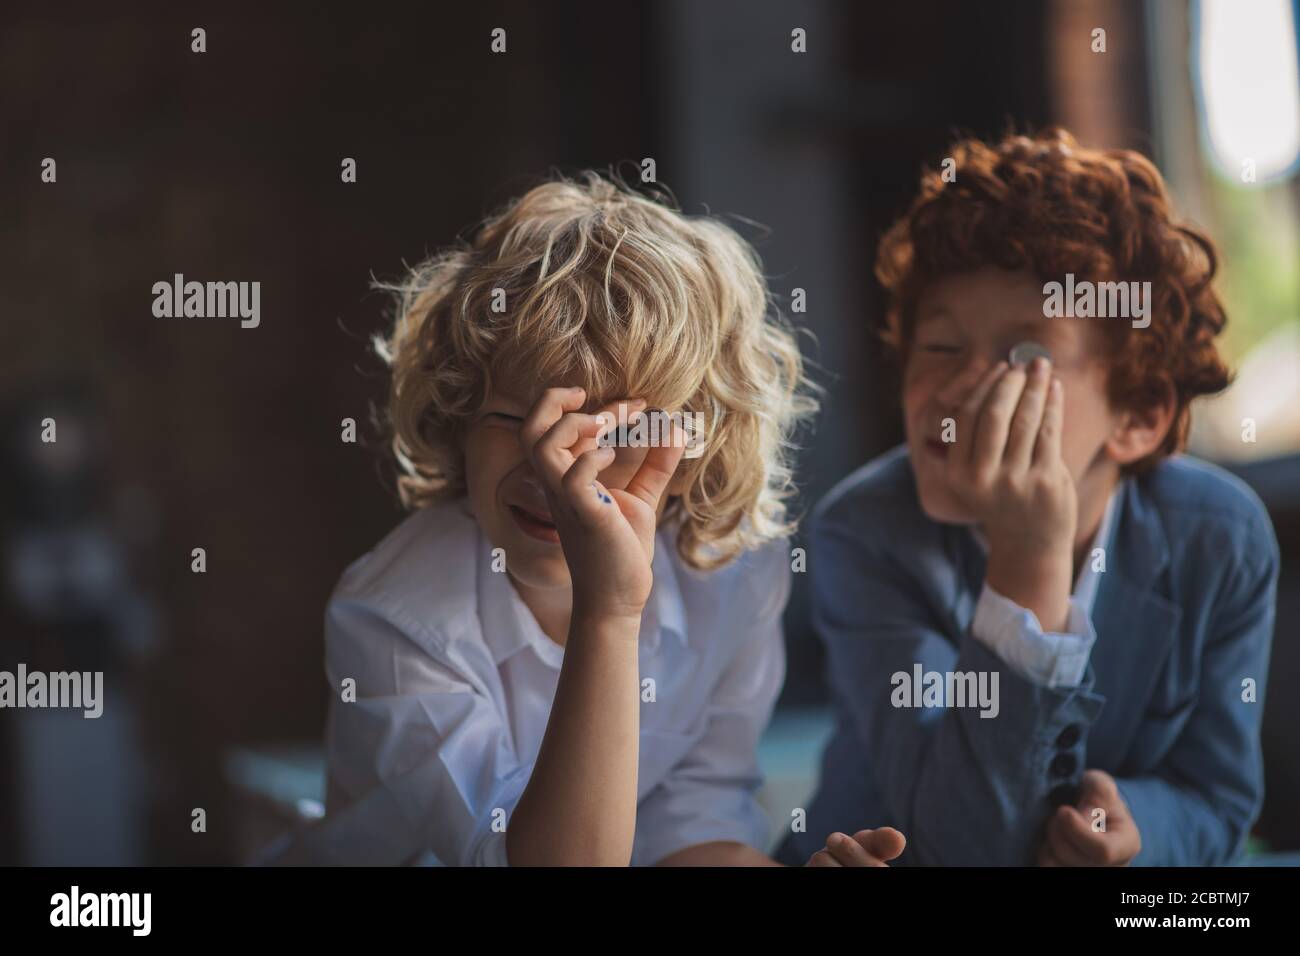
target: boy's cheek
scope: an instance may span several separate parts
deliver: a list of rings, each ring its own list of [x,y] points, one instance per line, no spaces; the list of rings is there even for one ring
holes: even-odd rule
[[[1071,381],[1063,377],[1065,392],[1062,427],[1062,456],[1067,468],[1077,483],[1104,449],[1115,420],[1104,396],[1089,382]]]
[[[902,403],[906,419],[906,424],[910,427],[924,410],[933,406],[937,391],[942,387],[942,383],[950,379],[951,374],[939,375],[932,369],[928,370],[918,367],[914,361],[905,370],[902,385]]]
[[[471,513],[490,539],[498,538],[510,530],[506,523],[509,517],[503,510],[498,494],[505,478],[510,472],[508,463],[491,456],[469,454],[468,447],[464,465],[465,472],[466,496]],[[501,546],[501,541],[493,540],[494,545]]]
[[[525,457],[516,431],[478,426],[467,435],[463,450],[466,481],[471,487],[475,486],[495,488],[506,475],[523,461]]]
[[[920,410],[924,407],[924,402],[916,390],[905,385],[902,395],[903,424],[906,437],[909,441],[916,437],[913,433],[915,425],[918,420]]]

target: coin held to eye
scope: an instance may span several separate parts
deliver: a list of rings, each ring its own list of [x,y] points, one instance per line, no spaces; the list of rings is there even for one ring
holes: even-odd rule
[[[1008,361],[1010,365],[1028,365],[1036,358],[1040,356],[1050,362],[1051,358],[1049,350],[1040,344],[1030,340],[1025,340],[1015,345],[1008,354]]]

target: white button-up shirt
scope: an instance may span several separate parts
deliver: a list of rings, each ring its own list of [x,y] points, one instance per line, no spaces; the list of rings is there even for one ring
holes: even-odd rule
[[[1110,542],[1116,504],[1122,483],[1112,493],[1088,553],[1079,572],[1069,604],[1065,632],[1044,632],[1035,613],[1012,602],[985,583],[977,603],[971,627],[972,636],[984,644],[1021,675],[1042,687],[1076,687],[1082,682],[1096,637],[1091,615],[1102,571],[1095,569],[1093,556],[1098,549],[1107,550]],[[987,541],[977,532],[975,538],[987,550]]]
[[[505,865],[505,826],[530,777],[552,704],[565,649],[546,637],[504,573],[493,570],[492,548],[461,500],[417,511],[344,573],[326,611],[326,670],[333,692],[329,719],[327,815],[310,836],[310,858],[323,862],[386,864]],[[680,563],[671,530],[659,529],[653,563],[654,584],[642,621],[639,650],[641,683],[638,801],[632,864],[653,864],[683,848],[710,841],[737,841],[765,850],[770,826],[755,797],[762,780],[755,752],[785,675],[781,614],[791,586],[787,542],[775,541],[718,571],[701,575]],[[348,678],[355,682],[355,700],[347,699]]]

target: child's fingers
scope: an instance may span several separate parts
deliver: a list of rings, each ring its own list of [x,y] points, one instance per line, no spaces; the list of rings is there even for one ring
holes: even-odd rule
[[[563,494],[569,505],[584,523],[603,519],[602,510],[613,505],[613,500],[606,490],[596,482],[597,475],[613,461],[615,454],[613,447],[597,447],[580,454],[562,479]]]
[[[1061,439],[1063,428],[1063,410],[1064,406],[1063,387],[1059,378],[1053,377],[1049,386],[1033,457],[1033,466],[1041,468],[1061,459]]]
[[[1009,368],[1006,362],[999,362],[986,371],[957,409],[958,428],[962,430],[966,436],[963,456],[967,461],[972,457],[973,443],[970,439],[975,435],[975,426],[982,406],[989,392]],[[959,434],[959,442],[963,441]]]
[[[1085,817],[1075,808],[1067,806],[1058,809],[1057,813],[1055,831],[1058,837],[1057,856],[1079,861],[1072,865],[1103,865],[1107,860],[1106,833],[1092,830]]]
[[[829,835],[826,844],[826,849],[842,867],[860,867],[885,866],[881,861],[871,856],[862,846],[859,842],[843,833],[836,833]]]
[[[576,457],[572,449],[583,438],[593,438],[608,425],[607,419],[599,415],[591,415],[575,412],[569,412],[560,417],[534,445],[531,459],[534,467],[552,491],[558,490],[565,476],[571,468]]]
[[[973,477],[979,480],[988,480],[994,470],[1001,466],[1011,418],[1018,404],[1026,382],[1026,375],[1019,366],[1007,370],[1000,378],[989,393],[978,415],[975,425],[970,459]]]
[[[519,429],[519,438],[525,454],[531,458],[536,445],[552,426],[556,422],[566,413],[580,411],[587,397],[584,388],[575,386],[570,388],[550,388],[543,393],[526,416]]]
[[[1095,806],[1114,807],[1123,805],[1116,782],[1113,777],[1104,771],[1094,768],[1088,768],[1081,776],[1075,806],[1081,810]]]
[[[867,853],[879,860],[884,861],[895,859],[902,853],[906,846],[906,839],[901,832],[891,827],[883,827],[872,830],[862,830],[855,834],[853,839],[859,843]]]
[[[1073,844],[1066,834],[1065,830],[1068,813],[1075,812],[1068,805],[1057,808],[1049,818],[1044,829],[1044,838],[1041,852],[1045,852],[1053,860],[1051,865],[1077,867],[1096,865],[1089,855]]]
[[[661,496],[671,481],[685,450],[685,437],[681,429],[674,425],[669,445],[661,444],[650,448],[640,466],[626,486],[625,491],[641,500],[652,509],[657,509]]]
[[[1044,411],[1051,378],[1050,363],[1040,357],[1035,358],[1029,369],[1028,379],[1009,427],[1007,445],[1002,459],[1006,466],[1018,473],[1023,473],[1030,466]]]
[[[971,422],[977,415],[989,392],[1002,376],[1010,367],[1004,360],[989,367],[962,401],[959,408]]]
[[[830,852],[828,849],[822,849],[813,854],[810,858],[806,866],[811,867],[841,867],[842,865]]]
[[[607,416],[606,434],[616,432],[623,424],[630,424],[638,412],[648,404],[643,398],[634,400],[619,400],[608,403],[596,410],[595,414],[601,414]],[[599,432],[595,438],[583,437],[570,449],[575,457],[596,446],[601,435]]]

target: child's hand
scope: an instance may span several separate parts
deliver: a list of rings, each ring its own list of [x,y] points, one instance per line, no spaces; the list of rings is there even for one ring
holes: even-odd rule
[[[982,526],[991,547],[986,580],[990,587],[1014,602],[1035,612],[1044,630],[1062,631],[1067,619],[1077,518],[1076,486],[1061,454],[1064,398],[1061,383],[1051,376],[1050,363],[1039,357],[1026,369],[1001,363],[990,370],[963,403],[958,413],[959,427],[965,426],[966,439],[957,441],[947,457],[947,473],[953,492]]]
[[[1078,798],[1074,806],[1062,805],[1048,820],[1037,860],[1040,866],[1127,866],[1141,849],[1140,833],[1112,777],[1103,771],[1090,768],[1083,774]],[[1104,809],[1104,831],[1094,830],[1092,823],[1096,808]]]
[[[862,830],[850,837],[842,833],[834,833],[829,836],[825,848],[813,854],[806,865],[810,867],[883,867],[888,865],[886,861],[894,859],[901,854],[906,845],[906,840],[900,832],[890,827],[884,827],[873,830]]]
[[[597,447],[596,439],[615,422],[612,414],[590,415],[579,412],[586,400],[585,390],[577,388],[551,388],[543,394],[520,427],[520,439],[535,471],[541,479],[570,572],[574,594],[574,614],[639,618],[653,583],[651,568],[659,504],[684,451],[684,442],[651,448],[624,489],[606,488],[596,476],[613,462],[616,453],[613,447]]]

